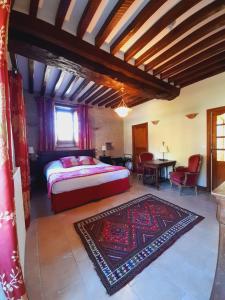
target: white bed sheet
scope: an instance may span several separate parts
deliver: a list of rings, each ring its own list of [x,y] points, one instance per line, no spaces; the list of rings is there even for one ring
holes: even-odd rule
[[[122,170],[115,171],[113,172],[109,172],[98,174],[82,177],[68,179],[57,182],[53,184],[51,193],[57,194],[74,190],[94,186],[99,185],[104,183],[126,178],[131,174],[127,168]],[[95,158],[96,165],[79,166],[68,168],[64,168],[59,160],[54,161],[47,164],[45,168],[45,175],[48,181],[49,175],[60,172],[68,172],[81,169],[88,168],[93,168],[97,167],[108,166],[108,164],[103,163],[96,159]]]

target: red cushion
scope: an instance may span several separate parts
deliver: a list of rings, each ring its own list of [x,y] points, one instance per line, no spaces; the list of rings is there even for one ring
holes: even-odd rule
[[[153,160],[153,154],[148,152],[144,153],[142,153],[139,155],[139,159],[141,163],[142,162]]]
[[[191,172],[199,172],[201,157],[198,153],[197,155],[194,155],[190,156],[188,166],[188,171]]]
[[[77,157],[77,158],[79,162],[79,165],[94,165],[96,164],[93,157],[87,156],[81,156]]]
[[[67,156],[69,157],[64,157],[60,158],[60,160],[64,168],[69,168],[75,166],[79,166],[80,164],[78,159],[74,156]]]
[[[174,181],[178,183],[182,183],[183,182],[185,177],[185,173],[183,172],[171,172],[170,174],[170,178],[173,182]]]

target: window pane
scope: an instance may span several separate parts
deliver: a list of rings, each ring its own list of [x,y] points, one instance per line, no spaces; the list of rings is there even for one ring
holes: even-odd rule
[[[217,136],[225,136],[225,125],[217,125]]]
[[[225,151],[223,150],[217,150],[217,161],[225,161]]]
[[[78,113],[76,112],[74,112],[74,134],[75,142],[78,143],[79,137],[78,133],[79,131],[78,115]]]
[[[225,138],[217,138],[217,149],[225,149]]]
[[[73,141],[73,114],[69,111],[56,111],[56,132],[57,140],[60,141]]]
[[[216,123],[219,124],[224,124],[225,122],[225,113],[217,116],[217,120]]]

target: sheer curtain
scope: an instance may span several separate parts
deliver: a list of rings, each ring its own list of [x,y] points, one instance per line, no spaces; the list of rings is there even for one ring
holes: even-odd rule
[[[11,128],[10,111],[10,104],[8,84],[8,75],[6,55],[7,47],[8,24],[11,0],[6,0],[4,1],[0,1],[0,179],[1,177],[0,184],[0,283],[5,294],[6,299],[22,300],[27,299],[21,266],[19,261],[18,248],[15,220],[14,193],[12,172],[11,139],[10,132]]]

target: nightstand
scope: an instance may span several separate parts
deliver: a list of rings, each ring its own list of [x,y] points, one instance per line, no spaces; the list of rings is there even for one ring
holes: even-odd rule
[[[29,160],[30,168],[30,177],[31,185],[32,187],[39,183],[40,183],[42,175],[41,177],[41,175],[40,168],[38,160]]]
[[[111,156],[99,156],[99,160],[104,163],[112,165],[112,160]]]

